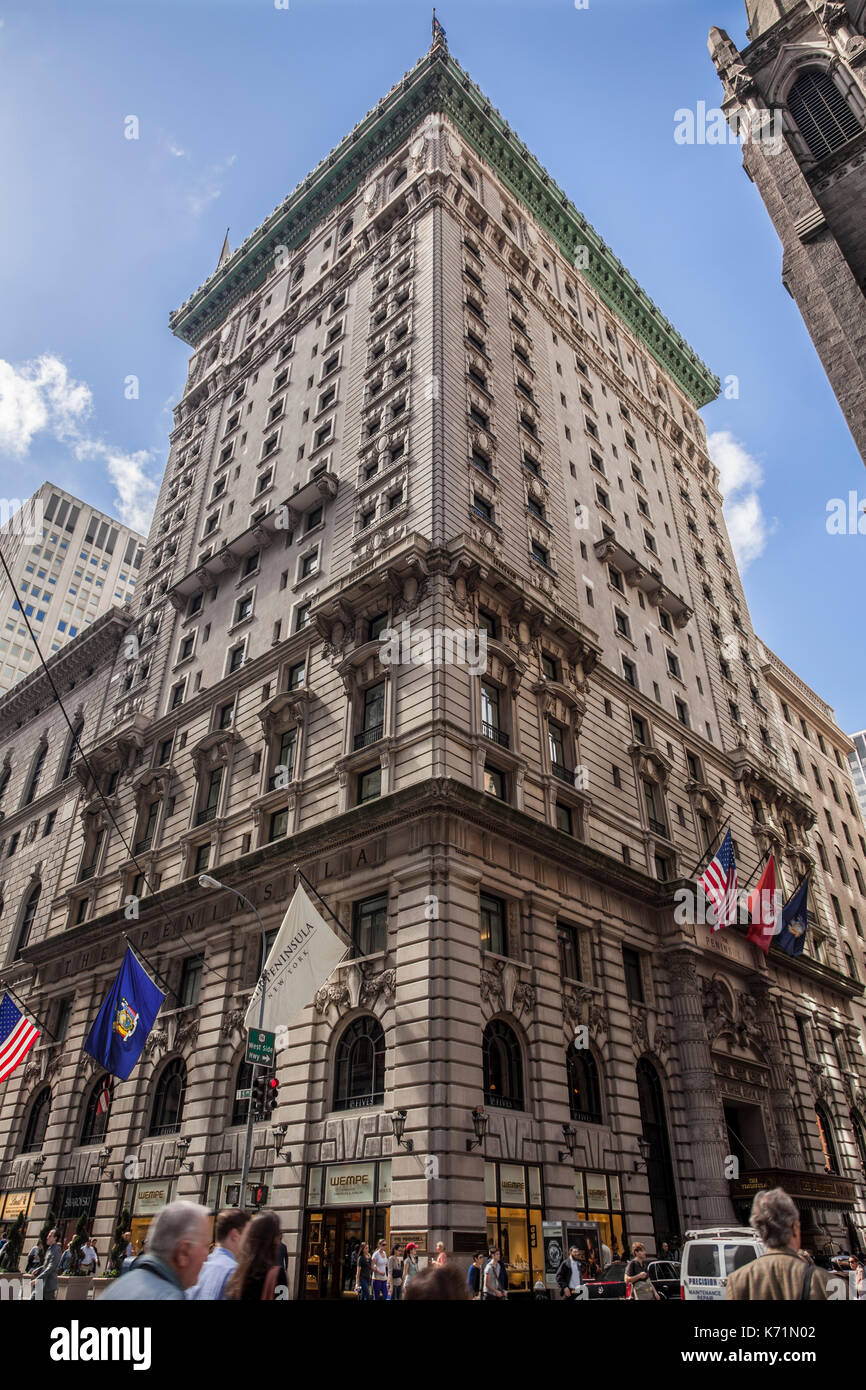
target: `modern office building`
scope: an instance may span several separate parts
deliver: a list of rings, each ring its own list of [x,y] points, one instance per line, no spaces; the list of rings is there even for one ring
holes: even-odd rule
[[[854,748],[848,753],[848,758],[854,787],[863,817],[866,818],[866,731],[861,731],[850,736]]]
[[[743,165],[765,204],[782,244],[782,280],[798,307],[862,456],[866,460],[866,231],[863,214],[866,187],[866,0],[746,0],[749,42],[741,52],[723,29],[710,30],[709,51],[726,91],[722,108],[729,121],[762,134],[743,145]]]
[[[48,481],[8,516],[0,529],[0,546],[12,576],[12,584],[4,571],[0,572],[0,691],[6,691],[36,670],[39,665],[35,646],[22,616],[29,618],[44,656],[54,653],[112,607],[132,601],[146,538]]]
[[[66,844],[17,894],[0,917],[0,974],[65,1043],[45,1042],[10,1079],[0,1119],[0,1191],[32,1216],[90,1214],[102,1244],[128,1209],[137,1240],[173,1193],[221,1206],[238,1200],[248,1085],[242,1020],[259,968],[259,926],[231,890],[246,893],[275,934],[300,867],[352,938],[353,951],[279,1040],[280,1106],[255,1132],[249,1190],[281,1213],[294,1296],[331,1298],[353,1290],[352,1254],[363,1239],[443,1241],[459,1260],[501,1242],[515,1293],[543,1278],[544,1234],[598,1229],[610,1250],[742,1215],[755,1185],[783,1183],[799,1200],[811,1244],[865,1242],[863,946],[853,926],[859,886],[832,908],[836,869],[831,851],[802,956],[760,952],[737,925],[718,933],[696,918],[695,871],[730,824],[744,887],[771,847],[788,893],[817,858],[815,788],[792,773],[780,697],[794,677],[761,646],[751,624],[699,412],[719,383],[449,53],[439,30],[429,51],[170,319],[193,355],[134,602],[135,645],[121,640],[99,715],[70,771],[41,699],[4,724],[8,815],[26,800],[35,751],[45,739],[45,784],[71,788]],[[80,1046],[123,956],[125,931],[171,990],[130,1080],[108,1080]],[[848,747],[815,695],[797,695],[815,736]],[[862,823],[844,805],[846,873],[863,864]],[[820,767],[843,788],[835,759]],[[201,888],[203,871],[228,887]]]

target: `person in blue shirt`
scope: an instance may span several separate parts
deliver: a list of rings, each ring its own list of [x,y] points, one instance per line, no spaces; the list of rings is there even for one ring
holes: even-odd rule
[[[217,1218],[215,1230],[216,1246],[203,1266],[198,1281],[186,1294],[187,1300],[223,1300],[225,1295],[225,1287],[237,1264],[237,1252],[245,1229],[250,1219],[250,1213],[231,1207],[220,1212]]]

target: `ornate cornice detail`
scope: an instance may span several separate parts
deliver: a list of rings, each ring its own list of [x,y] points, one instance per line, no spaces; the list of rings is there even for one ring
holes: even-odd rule
[[[445,115],[479,156],[487,160],[504,184],[556,241],[568,261],[574,265],[578,248],[585,248],[587,264],[582,271],[609,307],[625,320],[655,358],[699,407],[717,396],[720,384],[660,311],[464,71],[441,46],[430,51],[215,272],[169,319],[173,333],[196,348],[240,301],[263,282],[274,265],[277,246],[295,247],[335,207],[366,183],[365,203],[375,213],[379,197],[378,183],[368,181],[372,171],[404,142],[410,132],[432,114]],[[412,177],[425,179],[426,148],[413,158]]]

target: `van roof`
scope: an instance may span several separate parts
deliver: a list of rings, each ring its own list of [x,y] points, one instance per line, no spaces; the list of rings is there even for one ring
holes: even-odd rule
[[[749,1227],[727,1226],[687,1231],[685,1237],[687,1241],[706,1239],[735,1237],[755,1240],[759,1239],[755,1231]]]

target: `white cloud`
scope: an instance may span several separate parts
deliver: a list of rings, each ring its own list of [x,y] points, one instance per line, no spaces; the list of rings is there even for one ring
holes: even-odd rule
[[[763,554],[772,528],[764,516],[758,491],[763,482],[763,474],[759,463],[729,431],[715,431],[707,437],[710,455],[720,472],[720,489],[725,499],[724,508],[726,523],[739,569],[744,572],[752,562]]]
[[[195,181],[186,193],[186,207],[193,217],[199,217],[221,196],[225,173],[236,163],[236,155],[232,155],[223,161],[210,165]]]
[[[44,354],[33,361],[18,366],[0,359],[0,449],[21,459],[28,454],[35,435],[46,434],[70,446],[77,460],[101,459],[117,491],[114,503],[119,519],[125,524],[146,534],[158,491],[158,483],[148,476],[145,470],[151,459],[150,451],[141,450],[128,454],[87,433],[85,425],[93,410],[93,394],[87,384],[71,380],[65,363],[53,354]]]
[[[173,157],[180,158],[186,157],[187,153],[184,149],[180,147],[174,142],[170,140],[168,143],[168,151]]]
[[[86,385],[72,381],[62,360],[50,354],[43,355],[18,367],[0,358],[0,447],[20,458],[27,454],[34,435],[48,429],[58,439],[66,438],[90,413],[92,406],[92,393]]]

